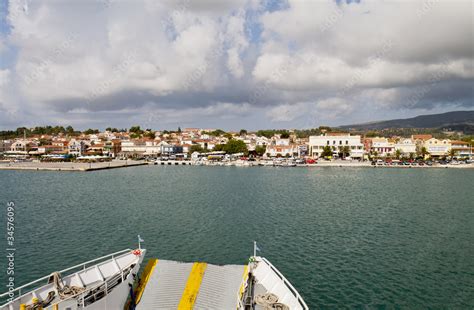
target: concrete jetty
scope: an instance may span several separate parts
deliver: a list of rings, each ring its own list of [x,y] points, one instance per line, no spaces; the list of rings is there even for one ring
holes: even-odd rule
[[[19,170],[42,171],[95,171],[100,170],[122,168],[139,166],[143,165],[147,165],[148,163],[143,161],[121,160],[115,160],[108,162],[93,162],[89,163],[81,162],[0,162],[0,170]]]

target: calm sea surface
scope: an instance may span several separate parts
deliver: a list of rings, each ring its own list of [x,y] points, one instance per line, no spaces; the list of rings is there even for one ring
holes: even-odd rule
[[[136,245],[136,235],[141,233],[148,251],[147,257],[191,261],[202,260],[217,264],[244,263],[252,251],[252,240],[257,240],[262,252],[295,286],[311,308],[427,308],[474,308],[474,170],[450,169],[290,168],[255,168],[176,166],[150,166],[82,173],[0,171],[0,194],[2,206],[2,229],[5,234],[6,204],[12,199],[16,205],[16,253],[15,268],[17,285],[47,274],[96,257]],[[2,269],[0,281],[5,292],[6,274]],[[5,236],[0,243],[0,250],[5,251]],[[2,254],[2,268],[6,268],[6,256]]]

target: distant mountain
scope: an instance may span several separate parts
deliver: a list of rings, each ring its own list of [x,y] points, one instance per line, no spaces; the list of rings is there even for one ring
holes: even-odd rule
[[[372,122],[368,123],[360,124],[339,126],[340,128],[352,130],[376,130],[394,128],[444,128],[459,131],[470,132],[474,131],[474,111],[455,111],[446,113],[427,115],[423,115],[405,119],[398,119]]]

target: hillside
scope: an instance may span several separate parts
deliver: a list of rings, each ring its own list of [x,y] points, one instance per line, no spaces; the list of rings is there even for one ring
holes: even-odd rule
[[[422,115],[411,118],[379,121],[361,124],[347,125],[339,126],[340,128],[352,130],[376,130],[392,128],[444,128],[454,130],[458,130],[466,132],[470,132],[474,131],[474,111],[455,111],[451,112],[438,114]]]

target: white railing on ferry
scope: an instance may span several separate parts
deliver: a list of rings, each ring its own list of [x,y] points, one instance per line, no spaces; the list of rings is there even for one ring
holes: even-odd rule
[[[68,268],[60,271],[58,272],[63,275],[65,273],[69,271],[81,268],[84,270],[86,269],[86,265],[92,264],[92,263],[105,260],[108,259],[112,259],[116,256],[131,251],[131,249],[126,249],[114,253],[97,258]],[[16,288],[10,292],[6,292],[0,295],[0,298],[4,298],[8,296],[13,292],[15,293],[18,292],[18,297],[22,296],[21,291],[25,288],[32,286],[32,285],[40,282],[41,281],[48,280],[50,277],[50,275],[43,277],[23,285],[17,288]],[[1,307],[8,305],[11,302],[7,302],[6,304],[0,306]]]
[[[271,264],[266,258],[262,257],[260,258],[272,269],[290,290],[297,299],[299,303],[300,303],[304,310],[309,310],[309,308],[302,298],[298,292],[286,278],[280,273],[278,269]]]

